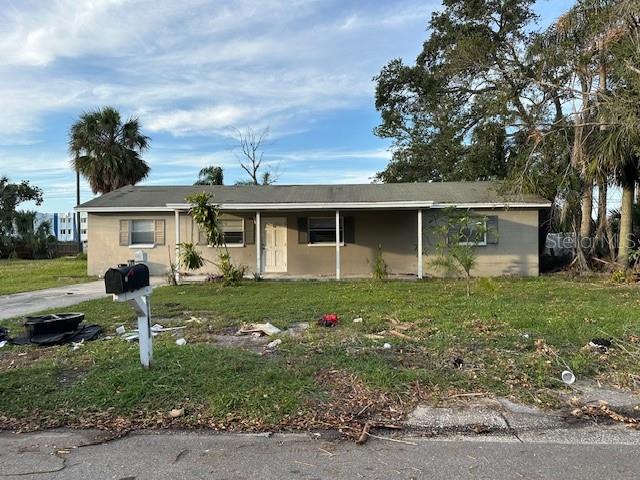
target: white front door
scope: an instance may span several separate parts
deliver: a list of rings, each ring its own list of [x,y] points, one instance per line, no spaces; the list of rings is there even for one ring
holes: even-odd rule
[[[262,258],[263,266],[262,270],[266,273],[287,272],[287,225],[286,218],[282,217],[272,218],[263,218],[263,231],[261,236],[263,240],[263,247]]]

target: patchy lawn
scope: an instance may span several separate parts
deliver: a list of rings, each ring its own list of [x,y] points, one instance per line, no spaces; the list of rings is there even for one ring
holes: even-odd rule
[[[96,278],[87,276],[87,259],[72,257],[62,257],[62,258],[39,260],[0,260],[0,295],[37,290],[86,282]]]
[[[206,427],[234,430],[341,427],[353,435],[367,419],[394,423],[419,401],[441,404],[457,394],[483,392],[489,395],[509,396],[525,403],[551,407],[559,404],[557,393],[564,388],[558,376],[567,366],[578,376],[637,391],[640,385],[640,298],[637,286],[612,285],[599,279],[572,280],[558,276],[532,279],[477,280],[472,297],[466,298],[463,282],[439,280],[419,282],[249,282],[237,287],[223,287],[213,284],[158,288],[151,297],[153,318],[166,326],[185,325],[186,346],[177,346],[170,332],[155,337],[154,367],[146,372],[139,366],[138,346],[117,338],[92,342],[73,352],[68,346],[44,348],[6,346],[0,353],[0,427],[33,428],[66,425],[121,428],[152,426]],[[298,322],[312,323],[302,336],[281,335],[283,342],[274,353],[262,356],[239,348],[220,347],[216,335],[233,331],[243,323],[268,321],[284,329]],[[88,323],[100,323],[111,336],[118,325],[134,328],[135,317],[130,307],[103,299],[72,307],[86,313]],[[593,337],[615,337],[614,346],[606,355],[584,347]],[[325,312],[337,312],[342,320],[337,328],[318,327],[314,321]],[[171,420],[166,413],[174,408],[185,408],[185,416]],[[8,322],[14,334],[21,330],[18,320]],[[363,323],[351,322],[361,316]],[[387,341],[393,348],[382,348]]]

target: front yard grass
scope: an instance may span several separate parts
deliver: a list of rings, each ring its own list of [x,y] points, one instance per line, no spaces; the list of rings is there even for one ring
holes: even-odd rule
[[[146,372],[139,365],[138,346],[117,338],[91,342],[72,352],[68,345],[47,348],[5,347],[0,354],[0,428],[35,428],[60,425],[122,427],[175,426],[246,430],[340,427],[353,434],[366,419],[396,421],[419,401],[439,404],[466,392],[508,397],[547,408],[559,406],[557,393],[565,388],[559,378],[560,372],[569,367],[577,377],[637,391],[640,380],[638,361],[640,326],[640,299],[637,286],[617,286],[598,279],[572,280],[561,276],[530,279],[477,280],[471,298],[466,298],[464,283],[452,280],[432,280],[421,282],[248,282],[234,288],[210,284],[156,288],[152,297],[152,321],[168,325],[188,325],[183,334],[188,343],[179,347],[169,332],[154,338],[154,366]],[[283,329],[301,321],[312,324],[303,336],[281,336],[283,342],[274,353],[262,356],[241,349],[216,346],[213,335],[238,328],[242,323],[268,321]],[[73,311],[85,311],[88,323],[99,323],[110,336],[119,325],[135,328],[135,316],[129,306],[102,299],[72,307]],[[606,355],[584,347],[593,337],[615,337],[614,346]],[[318,327],[314,320],[328,311],[338,313],[342,320],[337,328]],[[174,408],[185,408],[185,415],[171,420],[166,413]],[[22,330],[18,319],[7,322],[14,335]],[[362,324],[351,321],[361,316]]]
[[[0,260],[0,295],[31,291],[80,283],[95,280],[95,277],[87,277],[87,263],[86,258],[74,257],[61,257],[63,258],[36,260]]]

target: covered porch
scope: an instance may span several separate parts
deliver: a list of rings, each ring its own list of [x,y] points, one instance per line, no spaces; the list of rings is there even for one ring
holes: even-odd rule
[[[420,204],[408,206],[390,205],[383,207],[377,206],[368,208],[343,206],[335,209],[306,204],[304,209],[280,205],[264,205],[254,210],[220,205],[221,217],[234,231],[224,231],[234,242],[227,244],[233,263],[246,265],[252,274],[269,279],[331,279],[364,278],[372,275],[374,261],[379,252],[389,268],[389,277],[401,279],[419,279],[424,277],[423,243],[423,211],[429,209],[431,202],[420,202]],[[180,254],[180,242],[197,242],[199,235],[185,205],[172,205],[175,220],[176,256]],[[204,252],[213,255],[211,251]]]

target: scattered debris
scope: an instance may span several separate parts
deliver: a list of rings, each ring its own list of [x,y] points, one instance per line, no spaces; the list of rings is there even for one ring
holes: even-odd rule
[[[183,416],[185,412],[184,408],[179,408],[181,409],[173,409],[169,412],[169,416],[172,418],[177,418]]]
[[[102,328],[97,325],[86,325],[83,323],[84,317],[84,313],[58,313],[52,314],[26,317],[25,324],[25,334],[12,339],[6,339],[16,345],[25,345],[32,344],[48,346],[54,345],[80,343],[84,341],[96,340],[102,333]]]
[[[318,321],[318,325],[326,327],[332,327],[336,326],[339,320],[339,318],[337,314],[331,313],[329,314],[324,314]]]
[[[282,340],[281,339],[277,339],[267,344],[266,348],[272,350],[278,347],[282,342]]]
[[[363,323],[363,318],[359,317],[353,319],[353,323]]]
[[[84,339],[81,339],[80,342],[71,342],[72,344],[71,350],[74,351],[79,350],[84,344]]]
[[[383,335],[377,334],[366,334],[365,337],[372,340],[383,340],[385,337]]]
[[[175,341],[176,345],[182,346],[186,344],[187,342],[185,338],[180,338]]]
[[[139,329],[134,329],[127,332],[124,326],[119,326],[121,327],[116,328],[116,333],[124,340],[130,342],[139,340]],[[155,323],[151,328],[151,333],[154,337],[161,333],[166,332],[176,332],[182,330],[186,328],[186,326],[168,327]]]
[[[453,368],[458,369],[462,369],[464,366],[464,359],[458,356],[454,356],[456,357],[452,357],[449,361],[449,363]]]
[[[8,342],[7,340],[4,340],[0,341],[0,348],[3,348]]]
[[[571,371],[567,370],[564,370],[561,374],[561,378],[563,382],[567,385],[571,385],[575,383],[576,379],[574,375]]]
[[[236,335],[258,334],[258,336],[263,335],[271,336],[276,334],[281,333],[281,330],[270,323],[265,323],[263,324],[247,324],[242,326],[236,333]]]
[[[163,327],[162,325],[158,324],[154,324],[151,328],[152,334],[154,333],[158,333],[174,331],[181,330],[187,327],[184,326],[172,327]]]
[[[391,349],[392,347],[390,343],[384,343],[383,346],[384,349]]]
[[[605,402],[600,401],[598,405],[584,405],[572,411],[572,415],[578,417],[585,415],[593,417],[605,417],[610,419],[613,421],[625,424],[631,427],[638,428],[640,429],[640,421],[636,418],[619,413],[614,410]]]
[[[412,340],[416,340],[414,338],[408,335],[403,333],[396,330],[390,330],[388,333],[393,336],[407,340],[414,341]]]
[[[598,338],[594,338],[588,344],[591,348],[595,349],[601,353],[607,353],[609,348],[611,348],[612,344],[612,339]]]

